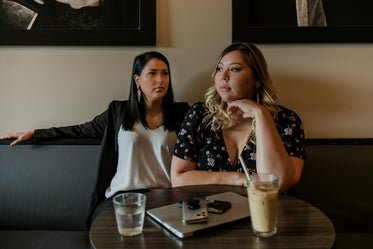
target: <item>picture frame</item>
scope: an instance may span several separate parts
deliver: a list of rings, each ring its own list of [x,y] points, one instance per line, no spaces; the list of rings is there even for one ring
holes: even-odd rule
[[[38,45],[47,46],[132,46],[151,46],[156,45],[156,0],[138,0],[138,14],[136,10],[136,19],[138,16],[138,25],[131,27],[121,28],[79,29],[52,29],[54,28],[24,30],[0,29],[0,45],[5,46],[40,46]]]
[[[369,43],[373,42],[373,25],[363,25],[359,26],[355,25],[345,25],[339,26],[337,25],[321,27],[311,26],[304,27],[275,25],[269,26],[255,26],[251,25],[249,16],[250,0],[232,0],[232,41],[235,42],[266,43]],[[359,0],[362,1],[370,1],[368,0]]]

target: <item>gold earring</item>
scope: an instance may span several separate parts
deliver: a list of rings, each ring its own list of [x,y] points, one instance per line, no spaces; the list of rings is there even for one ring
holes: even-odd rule
[[[138,102],[142,101],[141,100],[141,90],[138,84],[137,86],[137,94]]]
[[[258,88],[257,89],[257,104],[260,104],[260,96]]]

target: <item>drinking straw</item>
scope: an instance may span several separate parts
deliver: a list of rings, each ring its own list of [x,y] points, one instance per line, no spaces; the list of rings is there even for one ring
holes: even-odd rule
[[[244,172],[249,183],[250,181],[251,183],[251,179],[248,171],[247,168],[246,164],[241,155],[240,154],[239,159],[240,161]]]

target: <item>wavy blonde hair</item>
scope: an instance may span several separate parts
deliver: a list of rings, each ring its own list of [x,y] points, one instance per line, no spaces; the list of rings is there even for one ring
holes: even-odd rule
[[[278,98],[267,69],[267,64],[261,51],[254,44],[238,43],[233,43],[225,49],[220,55],[216,64],[212,77],[214,79],[217,72],[219,61],[227,54],[234,51],[239,51],[246,62],[253,72],[255,81],[259,81],[261,86],[256,89],[255,97],[255,101],[267,108],[273,117],[276,117],[279,109],[278,106]],[[215,85],[208,89],[205,95],[205,101],[207,110],[207,114],[203,121],[204,126],[206,127],[210,126],[213,131],[218,131],[222,129],[228,129],[235,125],[238,122],[227,114],[227,103],[222,100],[216,89]],[[248,137],[248,140],[254,143],[256,142],[255,135],[255,120],[252,121],[252,130]]]

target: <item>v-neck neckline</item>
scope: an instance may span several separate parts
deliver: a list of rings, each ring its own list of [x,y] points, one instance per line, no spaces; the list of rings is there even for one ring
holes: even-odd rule
[[[221,137],[222,142],[222,146],[225,148],[223,153],[226,153],[227,158],[230,166],[233,168],[237,167],[237,166],[239,162],[239,156],[242,156],[245,150],[246,145],[247,141],[245,144],[241,152],[240,153],[239,155],[238,153],[237,161],[235,165],[232,164],[232,161],[229,155],[227,147],[225,141],[224,137],[223,132],[224,131],[220,130],[219,134]]]

